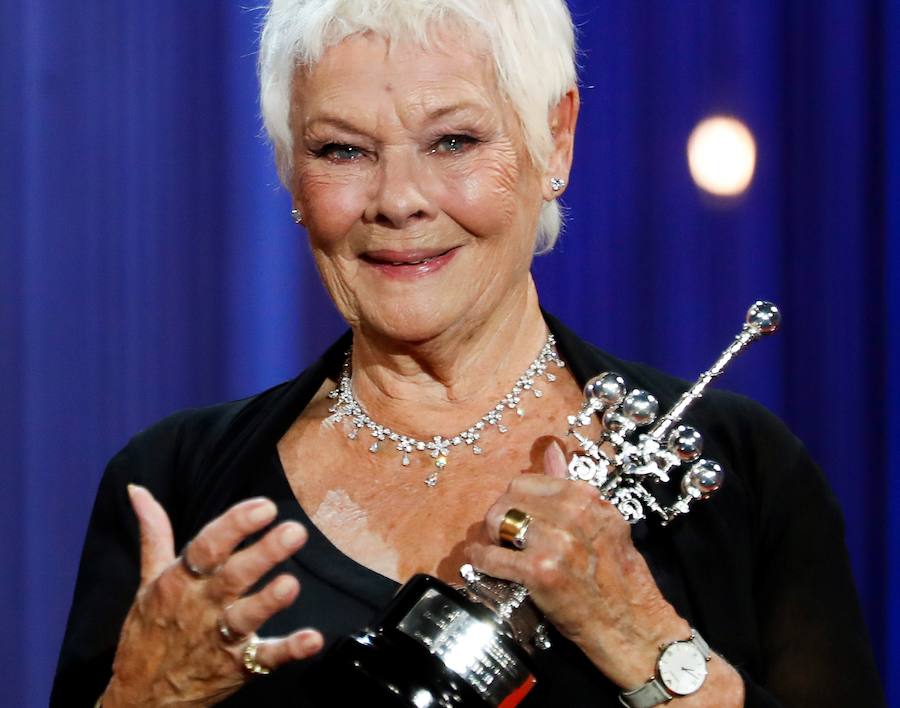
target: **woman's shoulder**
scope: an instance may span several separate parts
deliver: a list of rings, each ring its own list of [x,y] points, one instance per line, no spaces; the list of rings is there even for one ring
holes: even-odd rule
[[[297,379],[280,383],[262,392],[239,399],[206,406],[186,408],[175,411],[135,434],[119,455],[141,455],[168,450],[169,456],[177,456],[189,450],[193,456],[203,456],[204,452],[214,447],[229,435],[232,430],[257,412],[265,409],[280,397]]]
[[[120,454],[130,455],[165,454],[176,464],[191,460],[209,463],[215,459],[230,454],[260,438],[277,440],[317,392],[324,380],[340,367],[349,340],[346,335],[335,342],[314,362],[294,378],[277,384],[261,392],[239,399],[201,407],[188,408],[176,411],[136,434]]]
[[[135,483],[147,487],[172,515],[188,520],[201,520],[249,493],[244,487],[258,477],[268,464],[279,439],[303,410],[336,366],[339,370],[347,344],[343,336],[317,360],[295,378],[248,397],[208,406],[183,409],[169,415],[133,436],[108,465],[100,485],[100,494],[106,492],[126,502],[124,491],[127,484]]]

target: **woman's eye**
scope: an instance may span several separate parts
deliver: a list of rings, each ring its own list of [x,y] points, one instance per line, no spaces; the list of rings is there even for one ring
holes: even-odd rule
[[[478,142],[477,139],[467,135],[458,134],[444,136],[434,143],[431,150],[432,153],[458,153],[467,149]]]
[[[357,159],[363,155],[362,149],[351,145],[333,143],[329,143],[316,150],[316,155],[320,157],[325,157],[337,161],[352,161]]]

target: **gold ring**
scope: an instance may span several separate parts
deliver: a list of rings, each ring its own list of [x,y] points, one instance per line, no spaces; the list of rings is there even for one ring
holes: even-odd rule
[[[506,513],[502,519],[499,528],[499,537],[502,543],[510,545],[519,550],[523,550],[527,544],[526,536],[532,517],[525,512],[515,508],[510,508]]]
[[[263,641],[254,633],[250,633],[249,639],[242,652],[242,663],[247,672],[253,675],[266,675],[270,673],[271,669],[258,662],[256,658],[258,649]]]

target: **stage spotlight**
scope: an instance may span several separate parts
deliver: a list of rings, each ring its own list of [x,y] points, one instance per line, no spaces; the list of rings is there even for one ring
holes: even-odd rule
[[[718,196],[735,196],[744,192],[750,184],[754,173],[756,160],[756,145],[752,134],[743,122],[734,117],[718,115],[709,117],[698,123],[688,139],[687,152],[689,168],[694,181],[701,189]]]

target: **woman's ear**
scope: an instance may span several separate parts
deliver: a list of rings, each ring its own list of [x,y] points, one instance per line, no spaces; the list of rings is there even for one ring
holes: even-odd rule
[[[557,104],[550,110],[548,118],[551,132],[552,146],[543,180],[542,190],[545,201],[550,201],[559,197],[563,192],[568,181],[573,157],[574,136],[580,105],[580,96],[577,86],[573,86],[565,93]]]

